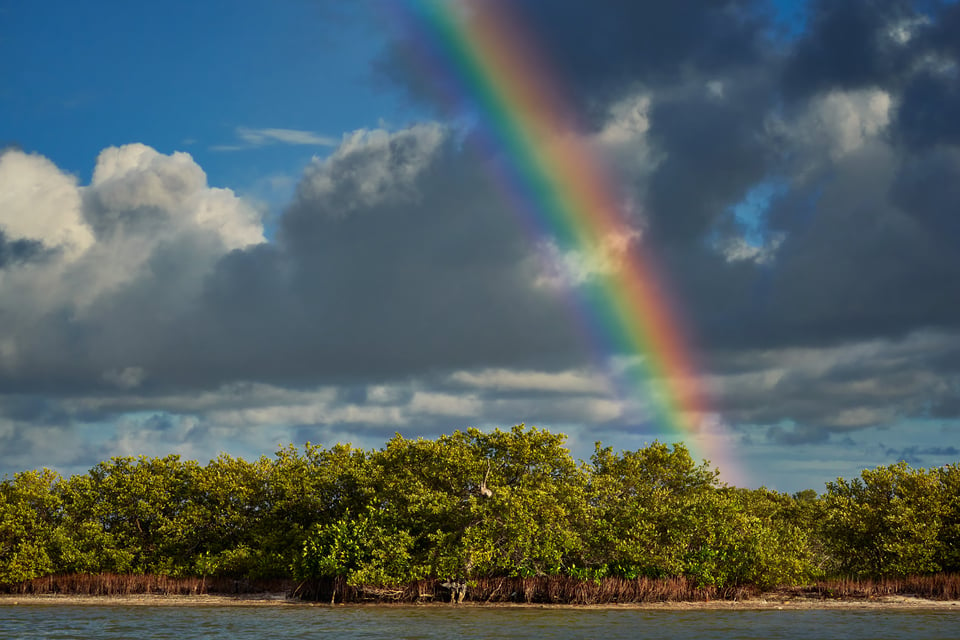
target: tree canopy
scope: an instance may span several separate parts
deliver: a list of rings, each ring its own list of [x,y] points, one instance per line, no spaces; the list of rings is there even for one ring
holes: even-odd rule
[[[522,425],[486,433],[474,428],[430,439],[394,437],[378,450],[361,450],[348,445],[287,447],[252,462],[224,455],[204,465],[174,457],[114,457],[79,475],[64,479],[51,470],[26,471],[0,481],[0,585],[56,573],[150,573],[173,576],[293,577],[304,580],[336,577],[350,584],[395,584],[427,578],[464,580],[502,576],[565,576],[582,579],[683,576],[705,586],[754,585],[763,588],[834,576],[898,576],[960,570],[960,465],[916,470],[903,463],[863,471],[859,478],[828,483],[822,496],[811,490],[793,494],[725,486],[707,461],[695,462],[684,445],[655,442],[637,451],[615,451],[598,443],[590,461],[574,461],[562,435]]]

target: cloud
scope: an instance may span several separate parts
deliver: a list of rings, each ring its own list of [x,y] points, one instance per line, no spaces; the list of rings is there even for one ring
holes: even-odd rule
[[[53,209],[87,238],[82,252],[66,253],[52,262],[27,261],[0,282],[0,309],[9,320],[0,332],[5,384],[22,391],[119,388],[151,394],[174,387],[213,388],[236,381],[301,381],[305,384],[377,377],[382,379],[475,366],[512,365],[545,357],[559,365],[581,359],[584,348],[557,294],[537,288],[538,266],[515,218],[490,186],[478,158],[463,151],[451,131],[432,123],[395,131],[361,131],[346,137],[334,153],[307,166],[290,207],[279,219],[276,242],[266,244],[258,212],[229,190],[207,186],[205,173],[186,152],[166,155],[140,144],[107,148],[100,154],[89,186],[78,186],[44,159],[9,151],[60,190],[73,209]],[[14,226],[4,234],[4,254],[23,262],[36,243],[67,245],[69,236],[34,233],[38,241],[19,237],[31,230]],[[36,192],[45,198],[51,193],[38,178]]]
[[[552,240],[541,241],[538,252],[542,263],[542,273],[537,281],[538,285],[564,290],[607,278],[623,269],[630,252],[635,250],[633,246],[642,235],[641,231],[629,228],[608,233],[599,239],[598,246],[588,249],[575,248],[563,250]]]
[[[196,301],[204,280],[219,259],[233,250],[265,241],[258,212],[228,190],[208,187],[203,170],[185,153],[162,155],[143,144],[107,148],[100,154],[89,186],[80,186],[43,157],[8,150],[0,159],[0,219],[6,268],[0,283],[0,314],[6,319],[0,331],[0,350],[5,356],[0,375],[10,391],[73,386],[95,387],[103,383],[135,388],[149,375],[149,364],[179,339],[176,318]]]
[[[0,396],[0,467],[6,468],[34,456],[43,456],[46,461],[70,472],[82,472],[108,455],[162,455],[172,452],[201,460],[213,458],[221,451],[253,458],[288,442],[314,441],[328,444],[345,440],[362,447],[377,448],[396,431],[409,436],[448,434],[453,428],[508,426],[528,418],[533,425],[572,419],[567,430],[576,435],[576,421],[589,420],[595,425],[618,416],[618,405],[602,390],[579,389],[574,397],[566,397],[559,391],[542,392],[543,383],[552,380],[563,388],[570,386],[562,375],[552,379],[547,373],[525,372],[523,376],[533,378],[535,388],[466,388],[459,381],[449,385],[424,377],[378,385],[323,385],[295,389],[263,383],[232,383],[201,393],[190,389],[179,393],[158,394],[131,384],[115,384],[97,393],[49,401],[35,396]],[[35,439],[36,434],[50,434],[54,429],[77,439],[72,451],[60,451]],[[140,372],[127,370],[113,377],[138,378]],[[590,453],[586,448],[577,455]]]
[[[468,395],[458,395],[442,393],[418,391],[413,396],[410,402],[410,407],[413,412],[462,418],[470,418],[477,415],[482,406],[478,398]]]
[[[776,253],[784,238],[783,234],[778,234],[762,245],[758,245],[749,241],[743,237],[736,237],[728,238],[718,243],[719,249],[727,262],[749,261],[759,265],[767,265],[774,262]]]
[[[602,118],[609,103],[636,89],[638,85],[670,85],[681,76],[745,66],[769,54],[765,40],[768,24],[762,19],[755,0],[739,0],[719,4],[703,0],[687,0],[670,3],[639,3],[628,0],[610,0],[600,8],[586,5],[575,0],[556,0],[547,7],[534,0],[523,0],[509,4],[510,21],[529,31],[522,34],[542,51],[558,81],[583,112]],[[414,96],[425,101],[437,95],[428,89],[422,65],[410,64],[422,43],[415,34],[402,34],[395,45],[384,52],[379,67],[381,72],[406,88]],[[465,19],[469,20],[470,12],[464,11]]]
[[[857,0],[841,3],[818,0],[811,3],[808,12],[808,29],[789,54],[784,72],[784,84],[791,94],[808,94],[837,89],[856,89],[880,85],[909,68],[910,48],[906,46],[912,38],[904,38],[916,15],[913,3],[903,0],[879,3],[868,0]]]
[[[103,373],[103,379],[113,384],[122,389],[130,389],[135,388],[141,385],[147,373],[141,367],[127,367],[121,370],[110,370]]]
[[[336,146],[338,142],[335,138],[319,135],[313,132],[300,130],[276,128],[254,129],[239,127],[237,131],[238,136],[247,143],[257,146],[273,143],[279,143],[297,145]]]
[[[710,367],[716,372],[711,379],[712,394],[720,403],[718,408],[727,419],[739,424],[766,425],[768,437],[784,444],[824,442],[832,436],[878,427],[892,428],[902,420],[928,417],[931,407],[943,403],[955,403],[960,396],[960,337],[957,333],[918,332],[902,339],[849,342],[832,346],[817,346],[762,350],[736,350],[717,358]]]
[[[318,134],[310,131],[280,128],[259,128],[237,127],[235,132],[241,143],[232,145],[214,145],[209,148],[215,151],[237,151],[279,144],[330,147],[336,146],[339,141],[335,138]]]
[[[553,372],[504,369],[485,369],[476,371],[458,371],[450,375],[451,382],[470,388],[493,389],[504,391],[545,392],[552,393],[598,393],[607,391],[607,386],[596,374],[585,371],[567,371]]]
[[[806,150],[811,154],[823,149],[834,159],[838,159],[857,150],[883,133],[890,121],[892,105],[891,94],[879,89],[871,88],[846,91],[834,90],[814,97],[806,104],[801,114],[792,123],[778,121],[775,115],[767,124],[772,134],[791,138],[791,146]]]
[[[0,270],[9,265],[23,264],[43,255],[44,251],[42,242],[23,238],[13,241],[7,241],[4,233],[0,230]]]
[[[314,161],[306,170],[297,190],[295,206],[308,207],[320,203],[328,215],[342,216],[358,209],[369,208],[385,203],[416,201],[416,181],[437,158],[442,144],[447,140],[450,132],[436,124],[419,125],[393,133],[381,129],[356,131],[346,137],[330,157]]]
[[[164,155],[143,144],[131,144],[120,147],[111,147],[101,152],[94,171],[90,187],[84,191],[84,215],[100,238],[108,239],[119,234],[150,235],[150,242],[157,242],[188,228],[215,234],[227,249],[235,249],[265,241],[258,213],[228,190],[208,187],[205,173],[188,153],[180,152]]]
[[[948,463],[960,458],[960,449],[953,446],[940,446],[924,447],[916,445],[897,449],[893,448],[886,448],[884,452],[889,457],[898,461],[902,460],[912,465],[918,466],[925,465],[929,465],[929,458],[936,458],[945,459]]]
[[[114,451],[182,451],[201,458],[226,445],[254,455],[290,439],[349,440],[375,447],[394,431],[427,436],[466,426],[504,426],[523,421],[568,431],[581,448],[600,435],[616,446],[638,446],[661,435],[645,413],[646,392],[619,397],[600,373],[638,354],[592,354],[570,305],[569,287],[590,288],[635,251],[657,266],[694,344],[714,405],[710,419],[758,465],[798,482],[800,453],[823,461],[806,467],[822,474],[900,455],[932,460],[960,413],[960,298],[952,294],[960,277],[956,204],[960,196],[960,139],[956,124],[959,4],[945,4],[920,14],[909,2],[813,2],[805,29],[782,40],[756,2],[605,3],[602,8],[563,1],[514,5],[584,115],[575,134],[595,148],[616,188],[629,230],[592,257],[532,234],[491,175],[482,121],[422,122],[396,129],[360,129],[333,141],[309,131],[240,128],[235,147],[302,144],[334,147],[304,168],[268,242],[258,209],[231,191],[210,186],[195,158],[135,144],[105,149],[85,186],[42,156],[9,149],[0,158],[0,464],[12,469],[39,460],[76,466]],[[383,68],[412,95],[425,97],[423,69],[403,69],[397,55]],[[70,451],[55,451],[51,439],[66,443]]]
[[[35,154],[27,154],[18,150],[8,150],[0,153],[0,229],[10,241],[20,240],[38,242],[45,247],[61,251],[68,260],[77,257],[93,244],[94,238],[91,228],[86,224],[82,214],[81,195],[74,178],[60,171],[50,160]]]

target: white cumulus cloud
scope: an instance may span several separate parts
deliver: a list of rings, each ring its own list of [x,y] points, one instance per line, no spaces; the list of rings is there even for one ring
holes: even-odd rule
[[[26,239],[39,241],[48,247],[62,250],[64,257],[71,260],[77,257],[94,243],[93,232],[83,219],[80,193],[75,178],[61,171],[49,160],[39,155],[13,150],[0,154],[0,229],[11,239]]]

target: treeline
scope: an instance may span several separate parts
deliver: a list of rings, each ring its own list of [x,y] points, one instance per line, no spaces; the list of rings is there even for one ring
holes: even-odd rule
[[[379,450],[366,451],[348,445],[289,447],[253,462],[224,455],[204,465],[178,458],[114,458],[68,480],[49,470],[23,472],[0,482],[0,585],[15,585],[47,576],[69,574],[154,575],[184,578],[247,580],[293,579],[299,584],[338,584],[345,588],[421,584],[437,582],[496,585],[496,579],[531,580],[553,576],[561,584],[613,584],[610,580],[665,579],[714,590],[800,585],[832,577],[879,579],[960,571],[960,464],[925,470],[898,464],[865,471],[859,478],[828,483],[822,496],[811,490],[792,495],[725,486],[707,463],[696,463],[684,446],[656,443],[636,451],[616,452],[598,445],[589,462],[577,463],[564,446],[564,436],[520,425],[508,431],[459,431],[434,440],[394,438]]]

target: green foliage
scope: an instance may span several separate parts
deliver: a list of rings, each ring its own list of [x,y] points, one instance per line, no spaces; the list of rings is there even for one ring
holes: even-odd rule
[[[700,520],[703,503],[716,488],[717,474],[705,463],[697,466],[682,443],[670,446],[655,442],[649,446],[634,452],[615,453],[597,443],[589,475],[588,501],[591,506],[589,524],[591,554],[586,559],[587,563],[596,565],[605,562],[615,568],[615,572],[626,577],[641,575],[655,577],[685,574],[694,543],[693,537],[703,524]]]
[[[273,464],[269,459],[261,458],[253,462],[222,455],[204,467],[197,469],[193,477],[193,497],[189,509],[182,514],[190,526],[188,549],[194,557],[193,572],[200,575],[219,575],[237,577],[254,577],[262,574],[265,561],[257,550],[263,548],[255,531],[261,527],[266,509],[267,484]]]
[[[54,490],[61,477],[55,472],[46,469],[15,474],[13,481],[4,480],[0,485],[0,584],[19,582],[54,572],[55,545],[60,537],[58,528],[61,512],[61,500]]]
[[[803,583],[817,577],[816,555],[806,528],[800,522],[801,507],[790,496],[762,488],[754,490],[724,488],[715,492],[712,507],[710,534],[706,546],[717,551],[712,566],[708,563],[707,579],[700,579],[701,583],[719,586],[750,584],[765,588],[781,585]],[[700,578],[697,572],[688,571],[688,575]]]
[[[946,465],[933,471],[939,483],[941,508],[940,515],[940,528],[936,548],[935,561],[942,571],[960,573],[960,464]]]
[[[894,465],[863,471],[861,477],[848,482],[842,478],[827,484],[827,492],[824,498],[823,538],[832,556],[834,572],[863,577],[900,576],[940,571],[938,557],[949,557],[950,552],[940,548],[938,543],[946,511],[938,473],[912,469],[904,461]]]
[[[75,543],[67,553],[69,570],[94,572],[147,573],[182,575],[189,572],[193,564],[187,560],[196,547],[198,502],[195,489],[198,466],[195,462],[182,463],[177,455],[163,458],[146,458],[118,457],[99,464],[86,475],[72,478],[64,487],[63,494],[67,512],[67,526]]]
[[[562,575],[596,583],[608,577],[685,577],[695,584],[720,588],[749,584],[764,588],[839,575],[877,577],[960,570],[960,465],[917,471],[903,463],[865,471],[858,480],[829,482],[823,497],[809,490],[791,496],[762,488],[753,490],[723,486],[707,462],[696,463],[683,445],[655,443],[640,450],[615,452],[598,444],[589,464],[572,460],[562,435],[520,425],[504,431],[459,430],[432,440],[394,437],[379,450],[365,451],[348,445],[288,447],[252,462],[223,455],[203,466],[177,458],[116,457],[66,481],[50,470],[23,472],[0,482],[0,583],[14,583],[53,573],[153,573],[176,576],[339,578],[352,585],[395,584],[422,578],[481,580],[488,578]]]
[[[344,576],[350,585],[377,584],[395,584],[419,577],[412,572],[411,560],[412,536],[405,531],[393,529],[383,524],[384,515],[369,507],[357,517],[347,517],[332,523],[315,525],[312,533],[304,543],[302,554],[292,566],[293,576],[299,580]]]
[[[585,477],[563,445],[565,437],[520,425],[508,432],[497,430],[486,435],[474,430],[470,432],[483,458],[491,463],[488,486],[492,494],[487,497],[475,497],[471,504],[471,522],[465,533],[465,548],[473,568],[471,575],[509,575],[516,576],[555,575],[582,555],[583,545],[578,524],[586,519]]]

